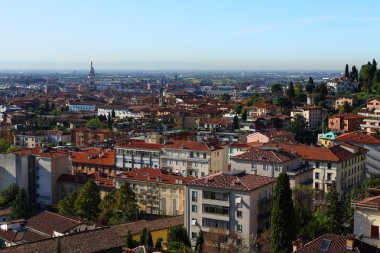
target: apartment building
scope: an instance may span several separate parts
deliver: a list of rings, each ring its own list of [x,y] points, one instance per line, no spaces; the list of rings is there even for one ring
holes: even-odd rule
[[[128,108],[124,106],[115,106],[103,105],[99,105],[97,109],[98,116],[102,115],[105,116],[112,115],[113,111],[115,113],[115,117],[118,118],[122,119],[125,118],[142,118],[142,116],[139,111],[131,110]]]
[[[169,215],[171,216],[184,214],[184,184],[193,180],[194,178],[185,177],[168,173],[168,172],[157,169],[147,168],[143,168],[131,171],[125,171],[116,175],[114,178],[114,183],[116,188],[120,188],[125,182],[127,182],[136,195],[140,212],[143,213],[165,215]]]
[[[82,127],[84,128],[79,128],[73,129],[71,133],[72,137],[71,138],[74,145],[78,146],[99,145],[102,144],[108,139],[112,138],[112,131],[108,129],[93,129]]]
[[[34,131],[22,133],[18,134],[14,136],[14,143],[21,146],[32,148],[39,146],[41,146],[44,144],[56,144],[60,142],[63,143],[70,143],[71,141],[71,136],[70,134],[63,131],[47,130],[49,131]]]
[[[69,111],[74,112],[83,112],[81,111],[95,112],[96,110],[96,104],[92,102],[82,101],[73,101],[71,102],[70,102],[66,105],[69,107]]]
[[[272,201],[272,192],[275,180],[272,178],[249,174],[242,171],[233,170],[227,172],[219,173],[196,179],[186,184],[185,189],[185,209],[184,222],[187,232],[192,244],[195,245],[196,238],[200,230],[207,232],[213,229],[218,229],[225,233],[227,238],[231,231],[236,232],[240,240],[248,240],[269,225]]]
[[[116,168],[124,170],[130,170],[144,168],[160,168],[160,160],[161,148],[165,145],[153,143],[137,142],[129,142],[127,143],[120,143],[115,146],[116,160]]]
[[[306,166],[313,169],[313,189],[317,190],[326,194],[330,191],[331,187],[334,187],[341,197],[363,182],[365,173],[365,168],[366,154],[368,150],[354,145],[348,144],[335,145],[327,148],[325,147],[314,147],[301,144],[275,144],[284,150],[298,154],[301,158]]]
[[[334,78],[327,81],[327,89],[332,93],[338,93],[336,94],[343,93],[350,93],[358,90],[358,83],[356,82],[351,82],[350,80],[346,80],[341,78]]]
[[[275,105],[267,103],[261,103],[254,106],[250,109],[248,111],[248,117],[250,118],[254,118],[265,115],[272,114],[281,114],[281,108]]]
[[[376,134],[379,130],[380,132],[380,100],[378,99],[371,99],[367,101],[367,107],[363,110],[357,113],[365,117],[364,121],[363,119],[363,124],[361,124],[361,129],[367,133],[370,134]]]
[[[86,150],[77,152],[72,152],[70,156],[72,165],[71,170],[72,174],[82,173],[89,174],[93,173],[98,172],[104,173],[113,177],[116,173],[115,168],[115,151],[106,149],[94,148]]]
[[[285,141],[295,141],[295,134],[288,131],[282,130],[271,130],[267,131],[262,131],[253,133],[247,136],[247,143],[259,142],[262,143],[267,143],[271,141],[276,141],[280,140]]]
[[[365,118],[364,116],[354,113],[341,113],[343,114],[338,114],[330,116],[328,122],[328,126],[330,130],[338,132],[351,132],[360,129],[360,126]]]
[[[308,105],[303,107],[291,110],[291,118],[295,118],[298,114],[303,116],[306,120],[308,124],[308,127],[312,129],[320,127],[324,118],[327,116],[327,110],[319,106],[314,106]]]
[[[372,135],[360,133],[349,133],[343,134],[335,138],[334,141],[335,144],[345,143],[354,145],[359,146],[367,150],[366,156],[365,167],[366,167],[365,172],[367,178],[375,177],[380,174],[380,139]]]
[[[250,148],[245,152],[236,156],[231,157],[231,169],[236,170],[242,170],[255,175],[270,177],[275,178],[282,172],[286,172],[289,176],[291,189],[301,184],[306,185],[312,183],[312,169],[302,163],[301,157],[296,154],[282,150],[277,147],[272,147],[264,146],[266,147]]]
[[[224,147],[210,143],[190,141],[178,141],[174,140],[166,143],[161,149],[162,153],[160,157],[160,167],[171,172],[180,173],[185,176],[202,177],[211,174],[227,171],[228,163],[227,147]]]

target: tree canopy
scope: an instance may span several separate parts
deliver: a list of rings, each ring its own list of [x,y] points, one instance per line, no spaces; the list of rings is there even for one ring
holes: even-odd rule
[[[96,184],[93,179],[90,179],[83,187],[77,197],[74,203],[74,207],[75,213],[77,216],[91,220],[97,220],[100,210],[99,211],[100,198],[100,194],[98,186]]]
[[[89,128],[105,128],[103,123],[102,123],[98,117],[94,118],[93,118],[88,121],[85,126]]]
[[[16,195],[14,200],[12,201],[11,208],[11,215],[10,213],[11,219],[19,219],[23,218],[25,219],[29,218],[30,212],[29,200],[26,191],[23,189],[19,189],[19,190]]]

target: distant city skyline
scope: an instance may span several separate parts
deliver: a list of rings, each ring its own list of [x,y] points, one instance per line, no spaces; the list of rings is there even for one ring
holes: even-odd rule
[[[2,31],[0,69],[88,69],[92,60],[96,70],[188,70],[343,70],[346,63],[358,67],[375,58],[380,58],[377,42],[380,41],[380,2],[373,0],[362,2],[349,0],[345,1],[276,1],[166,1],[77,1],[69,0],[57,2],[39,0],[33,1],[19,1],[2,2],[0,12],[0,21]]]

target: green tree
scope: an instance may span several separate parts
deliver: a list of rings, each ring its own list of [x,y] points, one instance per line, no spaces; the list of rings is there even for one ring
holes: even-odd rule
[[[281,97],[277,97],[274,101],[274,104],[280,107],[281,107],[281,109],[282,113],[286,114],[289,113],[290,110],[292,106],[292,102],[288,97],[284,96],[279,96]]]
[[[295,137],[296,141],[303,143],[307,143],[309,144],[313,142],[314,141],[313,137],[308,129],[307,123],[305,118],[301,115],[300,114],[296,114],[295,118],[288,124],[288,126],[287,130],[295,134]]]
[[[113,119],[116,117],[116,114],[114,109],[112,109],[112,114],[111,115]]]
[[[133,236],[130,230],[129,229],[126,237],[125,246],[125,247],[129,249],[132,249],[134,247],[133,240]]]
[[[376,70],[374,74],[373,80],[373,84],[377,84],[380,83],[380,70]]]
[[[95,117],[97,118],[93,118],[88,121],[85,126],[89,128],[104,128],[104,124],[98,119],[100,118]]]
[[[341,230],[343,224],[342,219],[342,215],[341,204],[338,198],[338,194],[334,187],[333,186],[329,192],[328,191],[326,202],[327,205],[326,210],[326,215],[332,219],[332,227],[334,232],[337,233],[343,232]]]
[[[74,209],[77,216],[91,220],[96,220],[98,217],[100,211],[99,209],[99,205],[101,201],[99,189],[97,185],[92,178],[83,186],[74,203]]]
[[[231,100],[229,99],[231,99],[229,94],[225,93],[224,92],[221,96],[221,99],[227,102]]]
[[[58,212],[64,214],[71,215],[75,215],[74,204],[77,197],[76,193],[72,193],[67,196],[59,201],[58,204]]]
[[[312,77],[310,75],[308,82],[305,87],[306,92],[309,94],[313,93],[313,92],[315,88],[314,81]]]
[[[6,208],[11,206],[12,202],[16,197],[20,189],[19,188],[16,184],[11,184],[0,192],[0,207],[2,208]]]
[[[111,113],[109,113],[108,116],[107,120],[108,124],[108,129],[112,130],[112,120]]]
[[[289,100],[293,100],[295,96],[295,92],[293,82],[291,81],[287,90],[286,93],[288,97],[289,98],[291,99]]]
[[[278,83],[275,83],[271,85],[270,90],[273,95],[277,97],[278,96],[280,96],[283,92],[282,85]]]
[[[245,108],[242,110],[242,114],[241,117],[242,121],[246,121],[248,116],[248,113],[246,109]]]
[[[113,224],[129,222],[136,219],[136,215],[138,210],[137,202],[135,194],[130,188],[128,183],[124,181],[124,184],[118,189],[116,191],[115,195],[114,214],[111,220],[112,225]]]
[[[107,222],[114,216],[115,212],[115,195],[116,191],[114,190],[110,192],[102,199],[99,207],[101,211],[101,212],[100,216],[104,218]]]
[[[347,77],[347,80],[350,76],[349,68],[348,64],[346,64],[345,69],[345,74],[344,75],[346,79]]]
[[[27,195],[24,189],[20,188],[15,198],[12,202],[11,207],[11,213],[10,215],[11,219],[19,219],[23,218],[26,219],[29,217],[30,213],[29,214],[30,209],[29,202]]]
[[[50,100],[46,99],[45,102],[44,108],[45,112],[48,112],[50,110],[49,101]]]
[[[361,69],[360,70],[360,81],[362,85],[362,89],[364,89],[364,91],[371,92],[371,86],[373,78],[373,72],[372,74],[373,68],[373,67],[371,63],[369,61],[366,65],[362,65]]]
[[[377,63],[375,59],[375,57],[372,62],[372,66],[371,77],[370,75],[371,81],[374,77],[374,75],[377,70]]]
[[[235,115],[233,119],[233,124],[234,130],[238,129],[239,127],[239,119],[237,115]]]
[[[148,247],[153,247],[153,242],[152,235],[150,231],[151,230],[147,230],[145,241],[145,246]]]
[[[271,248],[273,252],[280,253],[286,253],[291,252],[292,242],[295,239],[296,233],[294,225],[295,219],[295,215],[292,196],[292,192],[290,188],[289,178],[286,173],[282,172],[277,178],[274,190],[272,211],[271,220]]]
[[[168,242],[181,242],[188,246],[191,246],[190,241],[187,235],[187,232],[185,228],[181,226],[176,226],[171,228],[170,227]]]
[[[236,104],[235,110],[236,114],[241,114],[241,112],[243,108],[244,107],[240,104],[238,104],[237,106]]]
[[[347,113],[351,112],[352,108],[350,104],[349,104],[346,100],[341,107],[340,105],[339,112],[342,113]]]
[[[0,138],[0,152],[7,152],[11,145],[9,141],[4,138]]]
[[[61,237],[58,237],[56,240],[55,253],[61,253]]]
[[[204,245],[203,247],[204,243],[204,235],[202,230],[200,230],[196,239],[195,252],[198,253],[203,253],[204,249],[203,251]]]
[[[295,96],[298,97],[302,94],[302,84],[300,82],[296,82],[298,83],[295,85]]]
[[[352,67],[352,69],[350,75],[351,81],[357,81],[359,80],[358,71],[355,65]]]
[[[343,204],[342,202],[343,216],[344,225],[343,226],[346,231],[343,232],[347,233],[351,233],[353,232],[354,218],[354,213],[351,204],[351,194],[347,194],[344,199]]]
[[[144,227],[140,234],[140,238],[139,243],[140,246],[145,245],[147,234],[148,231],[146,227]]]
[[[158,237],[155,244],[155,248],[159,250],[163,249],[162,248],[162,244],[163,238],[159,237],[159,239]]]

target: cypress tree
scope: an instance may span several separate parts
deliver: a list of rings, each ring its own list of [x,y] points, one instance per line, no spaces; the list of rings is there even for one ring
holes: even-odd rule
[[[246,109],[243,109],[242,112],[242,116],[241,117],[242,121],[246,121],[248,116],[248,113]]]
[[[112,129],[112,122],[111,113],[109,113],[108,116],[108,127],[111,131]]]
[[[56,253],[61,253],[61,239],[59,236],[56,241],[55,252]]]
[[[291,81],[289,85],[289,89],[288,87],[286,94],[287,92],[287,96],[292,100],[294,99],[295,95],[295,93],[293,81]]]
[[[112,109],[112,119],[116,117],[115,111],[116,110]]]
[[[347,65],[346,63],[345,70],[345,74],[344,75],[346,79],[347,77],[347,80],[350,76],[348,63]]]
[[[204,231],[200,230],[197,237],[196,241],[195,250],[196,253],[203,253],[204,236],[203,232]]]
[[[351,81],[358,81],[358,71],[355,65],[352,67],[351,74]]]
[[[125,247],[129,249],[132,249],[134,245],[133,244],[133,238],[132,234],[130,230],[129,229],[126,237],[125,246]]]
[[[29,205],[29,201],[26,193],[24,189],[19,189],[18,194],[17,192],[16,196],[11,205],[11,215],[10,213],[11,219],[19,219],[23,218],[25,219],[29,217],[29,212],[30,208]]]
[[[233,126],[235,130],[239,128],[239,121],[238,116],[235,115],[233,119]]]
[[[153,247],[153,241],[152,236],[150,230],[147,230],[145,241],[145,246],[148,247]]]
[[[139,246],[141,246],[145,245],[147,234],[147,229],[145,226],[142,231],[141,231],[139,243]]]
[[[295,227],[294,223],[295,219],[295,213],[293,204],[292,193],[290,186],[289,179],[286,173],[282,172],[279,175],[276,181],[273,198],[273,203],[271,221],[271,244],[272,252],[281,253],[286,253],[291,252],[292,248],[292,242],[295,238]]]
[[[163,249],[162,248],[162,242],[163,238],[157,238],[155,245],[155,248],[159,250]]]
[[[99,209],[99,205],[101,201],[100,196],[99,189],[93,179],[90,179],[83,187],[80,192],[74,203],[74,208],[75,212],[79,217],[84,218],[91,220],[96,220],[98,216],[100,211]]]

